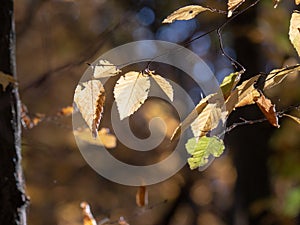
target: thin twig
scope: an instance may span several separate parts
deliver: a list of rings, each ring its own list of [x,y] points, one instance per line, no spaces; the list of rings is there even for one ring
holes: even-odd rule
[[[261,0],[257,0],[246,8],[231,17],[217,29],[217,33],[220,45],[220,49],[221,49],[223,55],[230,60],[232,64],[236,69],[241,68],[241,69],[244,73],[246,70],[244,66],[240,64],[237,60],[233,59],[230,55],[228,55],[224,49],[224,46],[222,36],[222,32],[226,25],[227,25],[237,17],[245,12],[256,5]]]

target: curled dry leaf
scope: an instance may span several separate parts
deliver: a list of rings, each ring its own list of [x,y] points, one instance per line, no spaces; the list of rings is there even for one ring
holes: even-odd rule
[[[273,105],[270,99],[266,98],[262,92],[261,92],[259,97],[255,99],[255,102],[267,119],[271,125],[275,126],[275,127],[279,128],[278,119],[275,108],[275,107],[274,103]]]
[[[140,186],[137,191],[136,196],[136,202],[137,206],[142,207],[147,206],[148,204],[148,192],[146,186]]]
[[[82,208],[83,218],[83,225],[97,225],[97,224],[91,212],[89,204],[86,202],[81,202],[80,207]]]
[[[120,78],[117,82],[114,88],[114,95],[121,120],[129,116],[139,109],[146,99],[147,99],[150,87],[150,83],[149,76],[139,72],[131,71],[120,77]]]
[[[100,132],[99,130],[98,133],[98,134],[96,138],[93,138],[90,134],[90,130],[88,129],[78,130],[74,130],[74,135],[81,140],[86,142],[89,144],[100,146],[103,146],[107,148],[115,148],[116,146],[117,141],[115,136],[114,135],[109,133],[109,129],[107,128],[101,128]]]
[[[87,124],[92,133],[93,137],[96,138],[98,133],[98,129],[102,115],[104,103],[105,103],[105,92],[102,83],[98,80],[92,80],[79,84],[76,88],[74,97],[74,101],[76,104],[83,118]]]
[[[266,80],[264,88],[265,90],[273,87],[281,83],[288,75],[297,74],[299,74],[298,73],[300,69],[300,65],[298,64],[299,65],[295,65],[288,68],[275,69],[270,72],[266,78]]]
[[[173,100],[173,89],[171,85],[166,79],[159,75],[157,75],[150,73],[150,75],[158,85],[168,97],[172,102]]]
[[[111,63],[107,60],[100,60],[97,65],[94,65],[92,66],[93,70],[93,77],[96,78],[102,78],[107,77],[114,76],[121,72],[115,65]]]
[[[300,56],[300,12],[294,12],[291,17],[289,31],[289,38],[291,42],[296,50],[299,56]]]
[[[175,140],[194,122],[197,117],[201,115],[201,114],[208,105],[209,104],[218,103],[219,106],[219,103],[217,102],[221,102],[220,98],[223,97],[216,94],[211,94],[202,99],[200,101],[193,111],[185,118],[183,122],[179,124],[179,125],[175,130],[170,140]]]
[[[162,23],[171,23],[177,20],[188,20],[192,19],[200,13],[206,11],[212,11],[212,9],[198,5],[190,5],[178,9],[171,14],[165,19],[164,19]]]
[[[220,122],[224,122],[225,120],[226,114],[227,116],[226,112],[222,112],[221,104],[219,101],[215,103],[209,103],[193,122],[192,121],[191,127],[194,137],[198,138],[203,136],[205,135],[212,130],[217,127]]]
[[[2,86],[2,90],[5,91],[10,82],[11,83],[13,84],[16,83],[16,81],[12,75],[10,75],[6,74],[1,71],[0,72],[0,83]]]
[[[247,105],[253,104],[255,103],[254,98],[260,96],[259,92],[258,92],[254,86],[254,85],[257,81],[260,75],[257,75],[253,77],[243,82],[243,83],[236,87],[237,88],[233,91],[231,93],[225,102],[226,106],[227,111],[229,115],[235,108],[240,107]]]
[[[228,17],[231,17],[233,13],[233,11],[235,11],[241,4],[245,2],[245,0],[228,0],[227,7],[228,5]]]

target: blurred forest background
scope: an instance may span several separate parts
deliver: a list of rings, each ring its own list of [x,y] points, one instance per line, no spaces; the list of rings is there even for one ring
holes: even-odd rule
[[[56,119],[51,117],[32,129],[23,130],[22,152],[27,194],[31,197],[28,209],[28,225],[82,225],[82,214],[79,206],[81,201],[86,201],[91,205],[92,211],[98,221],[107,217],[116,222],[121,215],[131,224],[191,225],[260,224],[300,224],[300,126],[285,117],[280,119],[280,129],[273,128],[266,122],[238,127],[226,135],[225,140],[227,147],[224,155],[214,161],[205,172],[191,171],[187,166],[174,176],[164,182],[148,187],[149,195],[149,208],[143,209],[136,206],[135,199],[137,188],[124,186],[106,180],[93,171],[83,159],[73,137],[71,118]],[[38,113],[54,116],[64,106],[72,105],[75,87],[88,66],[86,62],[92,62],[100,55],[114,47],[136,40],[155,39],[184,44],[193,38],[221,25],[227,19],[225,14],[204,13],[189,21],[179,21],[169,25],[161,24],[162,20],[177,8],[190,4],[201,4],[226,11],[227,1],[221,0],[192,1],[128,0],[24,0],[15,2],[15,9],[17,52],[17,70],[21,99],[31,114]],[[273,69],[299,62],[298,57],[288,38],[289,21],[292,11],[296,9],[294,1],[282,1],[275,10],[271,0],[261,0],[258,5],[239,16],[224,28],[223,39],[226,52],[247,68],[245,79],[262,72],[266,73]],[[220,81],[234,69],[226,58],[221,55],[216,31],[186,45],[205,61]],[[159,115],[165,119],[171,133],[179,122],[171,107],[149,101],[134,118],[133,129],[137,134],[148,136],[145,128],[150,117]],[[300,103],[300,76],[291,76],[268,94],[279,110]],[[197,104],[200,98],[200,90],[179,73],[175,74],[166,71],[162,75],[176,82],[187,90]],[[250,121],[264,117],[255,106],[247,106],[234,113],[228,121],[229,125],[238,121],[240,116]],[[121,152],[120,157],[126,158],[126,148],[119,143],[111,152]],[[109,120],[104,116],[101,126],[110,127]],[[165,154],[164,146],[160,146],[159,156]],[[299,111],[293,110],[292,115],[300,115]],[[242,9],[250,4],[246,1]]]

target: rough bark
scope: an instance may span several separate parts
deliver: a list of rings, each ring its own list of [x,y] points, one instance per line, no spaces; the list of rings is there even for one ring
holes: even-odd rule
[[[0,225],[26,225],[26,215],[25,211],[26,203],[26,196],[24,193],[24,184],[21,163],[21,137],[20,114],[20,104],[18,90],[17,86],[10,84],[4,92],[0,86]],[[13,76],[16,78],[15,45],[15,35],[13,15],[13,0],[4,0],[1,2],[0,13],[0,71]]]

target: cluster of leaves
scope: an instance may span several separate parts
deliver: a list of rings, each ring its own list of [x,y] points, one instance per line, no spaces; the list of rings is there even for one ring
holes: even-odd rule
[[[221,138],[226,132],[214,135],[211,135],[215,128],[224,125],[231,112],[240,107],[253,104],[257,105],[271,125],[278,128],[279,127],[278,116],[287,116],[299,123],[299,119],[276,111],[275,105],[265,96],[264,92],[272,88],[282,82],[288,75],[297,74],[300,69],[300,64],[287,67],[273,70],[268,74],[260,74],[256,75],[251,78],[240,83],[240,79],[245,70],[233,73],[224,78],[220,86],[223,96],[220,97],[217,93],[211,94],[202,99],[192,112],[176,129],[171,137],[171,141],[177,139],[183,131],[190,127],[193,133],[194,137],[189,140],[186,145],[187,151],[191,156],[188,160],[191,169],[206,166],[211,158],[220,156],[223,152],[225,147]],[[173,101],[173,89],[169,82],[161,76],[156,74],[152,71],[147,70],[141,71],[131,71],[121,76],[114,86],[114,95],[121,120],[131,115],[138,110],[147,99],[150,88],[150,77],[158,84],[171,101]],[[118,75],[121,71],[116,66],[106,60],[101,60],[95,65],[91,65],[93,72],[93,79],[78,85],[75,91],[74,101],[83,118],[87,124],[95,139],[98,134],[98,130],[105,101],[105,91],[101,82],[99,79]],[[217,10],[197,5],[189,5],[175,11],[164,20],[163,23],[171,23],[177,20],[188,20],[193,18],[198,14],[205,11],[217,12]],[[300,13],[296,12],[292,14],[289,33],[290,39],[297,51],[300,55]],[[228,0],[228,17],[232,16],[234,12],[245,0]],[[280,1],[274,1],[275,8]],[[298,0],[295,4],[299,4]]]

